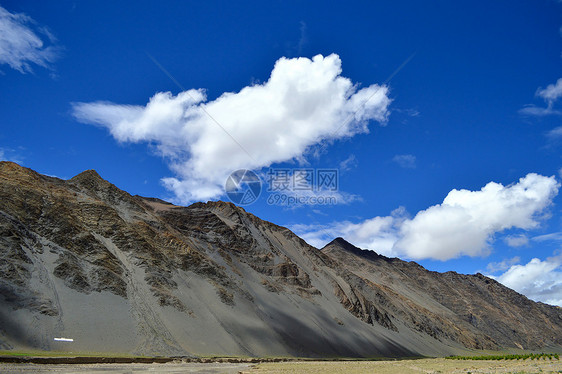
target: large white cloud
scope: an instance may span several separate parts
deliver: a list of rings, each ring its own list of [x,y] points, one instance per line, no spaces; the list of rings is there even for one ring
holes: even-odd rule
[[[558,192],[559,184],[554,177],[547,177],[532,173],[520,179],[518,183],[506,186],[491,181],[479,191],[451,190],[442,203],[417,213],[414,218],[407,218],[403,210],[396,211],[390,216],[372,218],[359,223],[339,222],[322,226],[292,226],[296,232],[317,245],[325,244],[327,240],[341,236],[359,247],[370,249],[389,256],[403,256],[414,259],[430,259],[446,260],[463,256],[483,256],[489,252],[489,244],[497,233],[512,228],[527,230],[537,227],[546,209]]]
[[[390,101],[387,87],[376,84],[360,89],[347,78],[341,76],[341,60],[336,54],[325,57],[318,55],[312,58],[278,59],[268,81],[262,84],[245,87],[238,93],[225,93],[215,100],[207,102],[204,90],[188,90],[174,96],[169,92],[155,94],[145,106],[121,105],[107,102],[73,103],[73,114],[81,122],[100,125],[109,129],[114,138],[121,142],[149,142],[155,144],[161,153],[168,158],[175,177],[163,179],[163,183],[183,202],[213,198],[222,195],[222,185],[229,173],[240,168],[257,169],[276,163],[300,157],[312,146],[319,143],[368,131],[368,121],[375,120],[382,124],[386,123]]]
[[[31,72],[33,64],[46,67],[58,57],[57,47],[54,44],[54,37],[44,28],[38,28],[33,20],[24,14],[13,14],[0,6],[0,64],[7,64],[12,68],[22,73]]]
[[[558,255],[547,259],[543,261],[537,258],[533,258],[530,262],[524,265],[513,265],[504,273],[498,277],[495,277],[499,282],[536,301],[541,301],[550,304],[557,305],[562,307],[562,256]]]
[[[401,239],[394,245],[396,249],[412,258],[431,258],[446,260],[464,255],[475,256],[485,255],[489,249],[488,243],[494,234],[510,228],[531,229],[539,225],[537,215],[549,205],[558,191],[559,185],[554,177],[547,177],[532,173],[520,179],[518,183],[508,186],[493,182],[489,183],[479,191],[459,190],[452,190],[442,203],[420,212],[411,220],[405,221],[400,230]]]

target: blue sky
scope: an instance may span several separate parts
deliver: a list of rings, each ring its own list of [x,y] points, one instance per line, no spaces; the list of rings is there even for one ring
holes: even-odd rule
[[[226,200],[224,181],[236,169],[252,169],[263,179],[262,195],[245,209],[265,219],[291,228],[318,247],[340,234],[355,244],[391,256],[416,260],[431,270],[486,273],[534,299],[562,305],[562,201],[559,195],[562,161],[562,4],[555,1],[437,2],[268,2],[217,2],[1,1],[0,8],[0,156],[47,174],[67,179],[86,169],[95,169],[106,179],[132,194],[159,197],[185,205],[197,200]],[[269,170],[335,169],[338,174],[338,191],[318,190],[317,180],[310,181],[311,191],[281,191],[286,198],[300,198],[301,204],[272,205],[268,198],[281,192],[267,190]],[[317,198],[335,198],[335,203],[317,204]]]

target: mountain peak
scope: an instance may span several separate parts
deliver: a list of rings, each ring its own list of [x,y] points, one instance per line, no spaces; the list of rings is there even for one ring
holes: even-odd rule
[[[91,169],[82,172],[69,180],[72,183],[84,188],[91,190],[106,189],[112,187],[117,188],[109,182],[101,177],[96,170]]]
[[[126,202],[135,210],[141,209],[138,206],[138,201],[132,197],[129,193],[120,189],[117,186],[102,178],[95,170],[91,169],[83,172],[75,176],[68,181],[68,183],[77,187],[87,194],[114,205],[117,201]]]
[[[197,202],[192,204],[192,206],[196,207],[217,208],[225,208],[236,209],[240,208],[240,207],[231,202],[219,200],[215,201],[207,201],[206,203],[202,202]]]
[[[93,169],[89,169],[82,172],[70,179],[73,180],[83,180],[88,179],[101,180],[105,181],[98,173],[97,171]]]
[[[379,256],[375,251],[369,250],[360,249],[341,237],[337,237],[321,249],[323,251],[327,249],[336,248],[350,252],[357,255],[364,256],[367,254],[374,255],[378,257]]]
[[[323,252],[333,256],[339,257],[338,252],[350,253],[359,257],[368,259],[373,260],[377,260],[384,259],[388,260],[388,258],[382,255],[377,254],[374,250],[362,249],[355,246],[343,238],[341,237],[337,237],[321,249]]]
[[[338,245],[345,248],[346,247],[350,247],[357,248],[354,246],[342,237],[337,237],[331,241],[327,246],[330,245]]]

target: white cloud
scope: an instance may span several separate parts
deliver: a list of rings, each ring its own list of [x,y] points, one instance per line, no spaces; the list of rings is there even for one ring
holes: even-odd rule
[[[289,228],[310,244],[318,248],[321,248],[336,237],[342,237],[360,248],[373,250],[378,253],[391,257],[399,255],[392,249],[398,238],[399,228],[406,218],[406,212],[404,208],[400,207],[391,213],[391,215],[382,217],[378,216],[358,223],[354,223],[349,221],[337,222],[326,225],[289,225]]]
[[[360,247],[370,249],[389,256],[402,256],[414,259],[427,259],[447,260],[465,255],[470,256],[482,256],[490,253],[489,243],[493,240],[494,234],[510,228],[517,228],[526,230],[536,228],[546,208],[550,205],[560,186],[554,177],[546,177],[532,173],[520,179],[518,183],[506,186],[491,181],[479,191],[451,190],[442,203],[419,212],[411,219],[407,218],[403,209],[395,212],[390,216],[372,218],[359,223],[337,222],[321,227],[292,227],[306,240],[310,239],[317,244],[341,236]]]
[[[24,14],[17,14],[11,13],[0,6],[0,64],[7,64],[12,68],[22,73],[32,72],[31,64],[35,64],[44,67],[48,67],[58,56],[58,49],[54,44],[55,40],[51,33],[46,29],[37,27],[32,19]]]
[[[558,255],[547,259],[543,261],[537,258],[533,258],[530,262],[524,265],[513,265],[504,273],[495,279],[510,288],[525,295],[531,299],[555,305],[562,306],[562,256]]]
[[[487,267],[487,271],[491,273],[496,273],[501,271],[505,271],[511,267],[512,266],[520,262],[520,257],[517,256],[510,259],[505,259],[500,262],[493,262],[488,264]]]
[[[285,208],[294,209],[301,208],[305,206],[318,206],[348,204],[362,199],[360,196],[342,191],[329,189],[322,186],[316,179],[316,182],[304,179],[307,177],[299,178],[298,175],[306,175],[306,171],[295,169],[293,171],[294,175],[293,177],[296,184],[298,184],[298,188],[279,188],[276,184],[275,180],[267,173],[262,173],[260,179],[267,182],[262,188],[266,188],[269,193],[266,200],[269,205],[276,205]]]
[[[349,157],[344,160],[340,162],[339,166],[340,172],[343,172],[348,171],[356,167],[357,165],[357,160],[354,154],[351,154]]]
[[[416,158],[414,155],[408,154],[404,154],[402,155],[398,155],[394,156],[392,160],[397,163],[397,164],[403,168],[416,168]]]
[[[554,103],[562,96],[562,78],[559,78],[555,84],[550,84],[545,88],[539,87],[534,95],[541,98],[547,103],[547,107],[538,107],[534,105],[527,105],[520,109],[519,113],[524,115],[539,116],[558,115],[562,114],[562,112],[553,108]]]
[[[559,126],[547,132],[547,137],[551,140],[555,140],[562,139],[562,126]]]
[[[418,117],[420,115],[420,111],[416,110],[418,109],[409,108],[401,111],[403,112],[409,116],[414,117]]]
[[[529,241],[528,237],[523,234],[519,234],[521,235],[509,235],[503,238],[505,242],[508,246],[513,247],[519,247],[528,245]]]
[[[301,157],[313,146],[321,142],[368,132],[368,124],[371,119],[384,124],[389,113],[388,87],[376,84],[360,89],[347,78],[341,76],[341,62],[339,56],[333,54],[326,57],[318,55],[313,58],[282,58],[277,61],[267,82],[246,87],[236,93],[226,92],[216,99],[207,103],[204,90],[188,90],[174,96],[170,92],[154,94],[146,106],[121,105],[105,102],[73,103],[73,115],[81,122],[100,125],[107,128],[116,140],[123,142],[147,142],[155,145],[161,154],[169,158],[169,165],[176,177],[163,178],[164,185],[176,194],[178,201],[187,202],[219,197],[223,193],[222,185],[232,171],[243,168],[258,169],[277,163]]]
[[[539,117],[551,115],[558,115],[562,114],[562,112],[561,112],[557,110],[551,108],[553,107],[540,107],[533,105],[527,105],[520,109],[519,112],[521,114],[531,116],[535,116]]]
[[[556,232],[554,233],[546,234],[533,237],[532,240],[535,241],[539,242],[548,241],[562,241],[562,232]]]
[[[18,153],[18,151],[11,148],[0,148],[0,161],[9,161],[17,163],[21,165],[23,163],[23,159],[24,157]]]
[[[546,177],[531,173],[515,184],[508,186],[493,182],[489,183],[479,191],[453,190],[447,195],[442,204],[438,204],[418,213],[413,219],[405,222],[401,228],[401,239],[395,244],[395,248],[413,258],[431,258],[446,260],[464,255],[473,256],[486,255],[489,251],[489,242],[495,233],[511,228],[530,229],[537,227],[539,223],[537,214],[541,213],[551,202],[558,192],[559,185],[554,177]]]
[[[332,225],[312,224],[292,224],[286,225],[290,230],[294,232],[303,239],[309,244],[317,248],[321,248],[324,246],[336,237],[340,236],[335,229],[335,226],[339,224],[344,225],[348,222],[342,222],[337,224]]]
[[[551,103],[555,101],[562,96],[562,78],[559,78],[555,84],[550,84],[545,88],[539,88],[536,93],[536,95],[542,98],[549,103]]]

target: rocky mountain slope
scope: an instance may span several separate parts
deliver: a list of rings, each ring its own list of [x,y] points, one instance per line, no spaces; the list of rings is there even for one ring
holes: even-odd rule
[[[262,220],[227,202],[196,203],[188,207],[179,207],[160,200],[128,195],[90,170],[67,181],[44,176],[10,162],[0,162],[0,349],[23,348],[160,355],[341,356],[389,356],[448,355],[468,349],[533,348],[562,347],[562,309],[533,302],[485,276],[430,272],[414,263],[384,257],[357,248],[338,238],[321,251],[309,245],[287,229]],[[73,338],[73,342],[54,342],[53,337]]]

